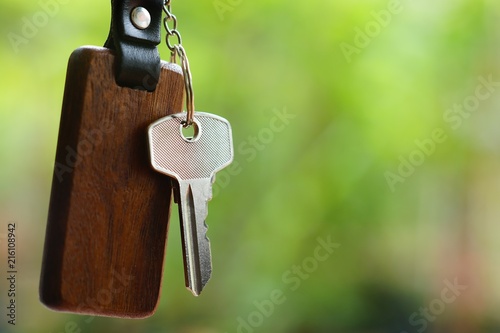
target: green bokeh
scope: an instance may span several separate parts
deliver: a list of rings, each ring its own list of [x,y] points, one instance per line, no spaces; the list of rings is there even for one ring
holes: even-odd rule
[[[171,221],[161,299],[156,315],[144,321],[96,318],[51,312],[38,301],[38,283],[67,59],[72,51],[81,45],[102,45],[108,35],[110,10],[108,2],[93,0],[21,2],[1,0],[0,97],[0,277],[6,272],[5,234],[9,220],[18,222],[18,301],[17,326],[7,325],[3,309],[0,332],[128,332],[228,333],[279,332],[293,333],[326,332],[417,332],[425,327],[426,332],[498,332],[500,328],[499,307],[500,199],[500,85],[493,84],[490,92],[479,78],[500,82],[500,2],[492,0],[401,1],[395,12],[392,1],[350,1],[288,2],[276,0],[238,1],[172,1],[190,60],[198,109],[226,117],[232,124],[236,152],[234,172],[223,171],[219,175],[208,219],[215,273],[202,296],[195,299],[184,287],[179,225],[175,209]],[[440,310],[442,293],[455,278],[468,289]],[[23,26],[35,17],[41,20],[36,32],[19,46],[11,41],[12,33],[23,36]],[[313,259],[320,239],[341,245],[322,261]],[[6,280],[1,277],[0,305],[5,310]],[[423,321],[419,309],[431,306],[432,320]],[[45,14],[42,4],[57,3],[53,15]],[[442,130],[443,142],[431,142],[435,130]],[[475,105],[477,87],[488,94]],[[465,104],[462,113],[453,113],[454,104]],[[166,46],[161,44],[162,59],[170,58]],[[269,304],[278,292],[280,304]]]

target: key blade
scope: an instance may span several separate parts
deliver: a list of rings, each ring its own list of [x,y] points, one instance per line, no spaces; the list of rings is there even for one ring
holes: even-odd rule
[[[192,180],[188,182],[183,181],[179,182],[179,196],[182,196],[179,205],[179,213],[182,221],[181,226],[184,265],[186,286],[195,296],[199,296],[211,277],[212,268],[210,242],[206,234],[208,229],[205,221],[207,214],[207,198],[211,197],[206,195],[206,179]]]

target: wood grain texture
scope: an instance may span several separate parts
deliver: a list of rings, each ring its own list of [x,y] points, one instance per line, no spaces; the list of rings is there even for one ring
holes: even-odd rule
[[[117,86],[114,79],[114,56],[109,49],[83,46],[71,55],[68,67],[51,195],[40,285],[40,300],[54,310],[116,317],[141,318],[149,316],[154,312],[159,298],[169,217],[171,188],[169,178],[153,171],[149,164],[147,144],[147,126],[158,118],[182,111],[183,95],[183,79],[180,67],[162,62],[160,81],[155,92],[151,93]]]

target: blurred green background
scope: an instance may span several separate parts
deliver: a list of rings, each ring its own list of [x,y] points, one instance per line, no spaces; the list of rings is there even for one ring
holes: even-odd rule
[[[256,332],[396,332],[500,332],[500,241],[500,91],[500,2],[494,0],[386,1],[382,0],[294,2],[279,0],[172,1],[190,60],[198,109],[221,115],[232,122],[236,152],[234,169],[219,174],[208,218],[214,269],[213,277],[201,297],[195,299],[184,287],[178,216],[173,208],[160,304],[155,315],[147,320],[125,320],[72,315],[50,311],[38,301],[39,275],[67,61],[71,52],[81,45],[102,45],[108,35],[110,10],[108,1],[80,0],[1,1],[0,97],[0,278],[1,332],[46,333],[107,332],[251,333]],[[10,221],[17,222],[18,271],[17,326],[7,325],[6,232]],[[164,43],[159,47],[163,59],[170,57]],[[24,26],[34,20],[37,25],[29,34]],[[325,243],[337,244],[323,249]]]

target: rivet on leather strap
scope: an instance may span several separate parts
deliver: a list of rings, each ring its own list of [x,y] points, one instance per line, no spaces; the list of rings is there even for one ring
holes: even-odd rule
[[[163,0],[112,0],[112,16],[110,33],[104,46],[108,48],[116,51],[115,70],[115,78],[118,85],[141,90],[154,91],[158,82],[160,74],[160,58],[157,46],[161,41],[160,36]],[[138,7],[142,7],[150,13],[151,18],[151,22],[148,27],[143,29],[136,27],[132,21],[131,16],[133,10]]]

